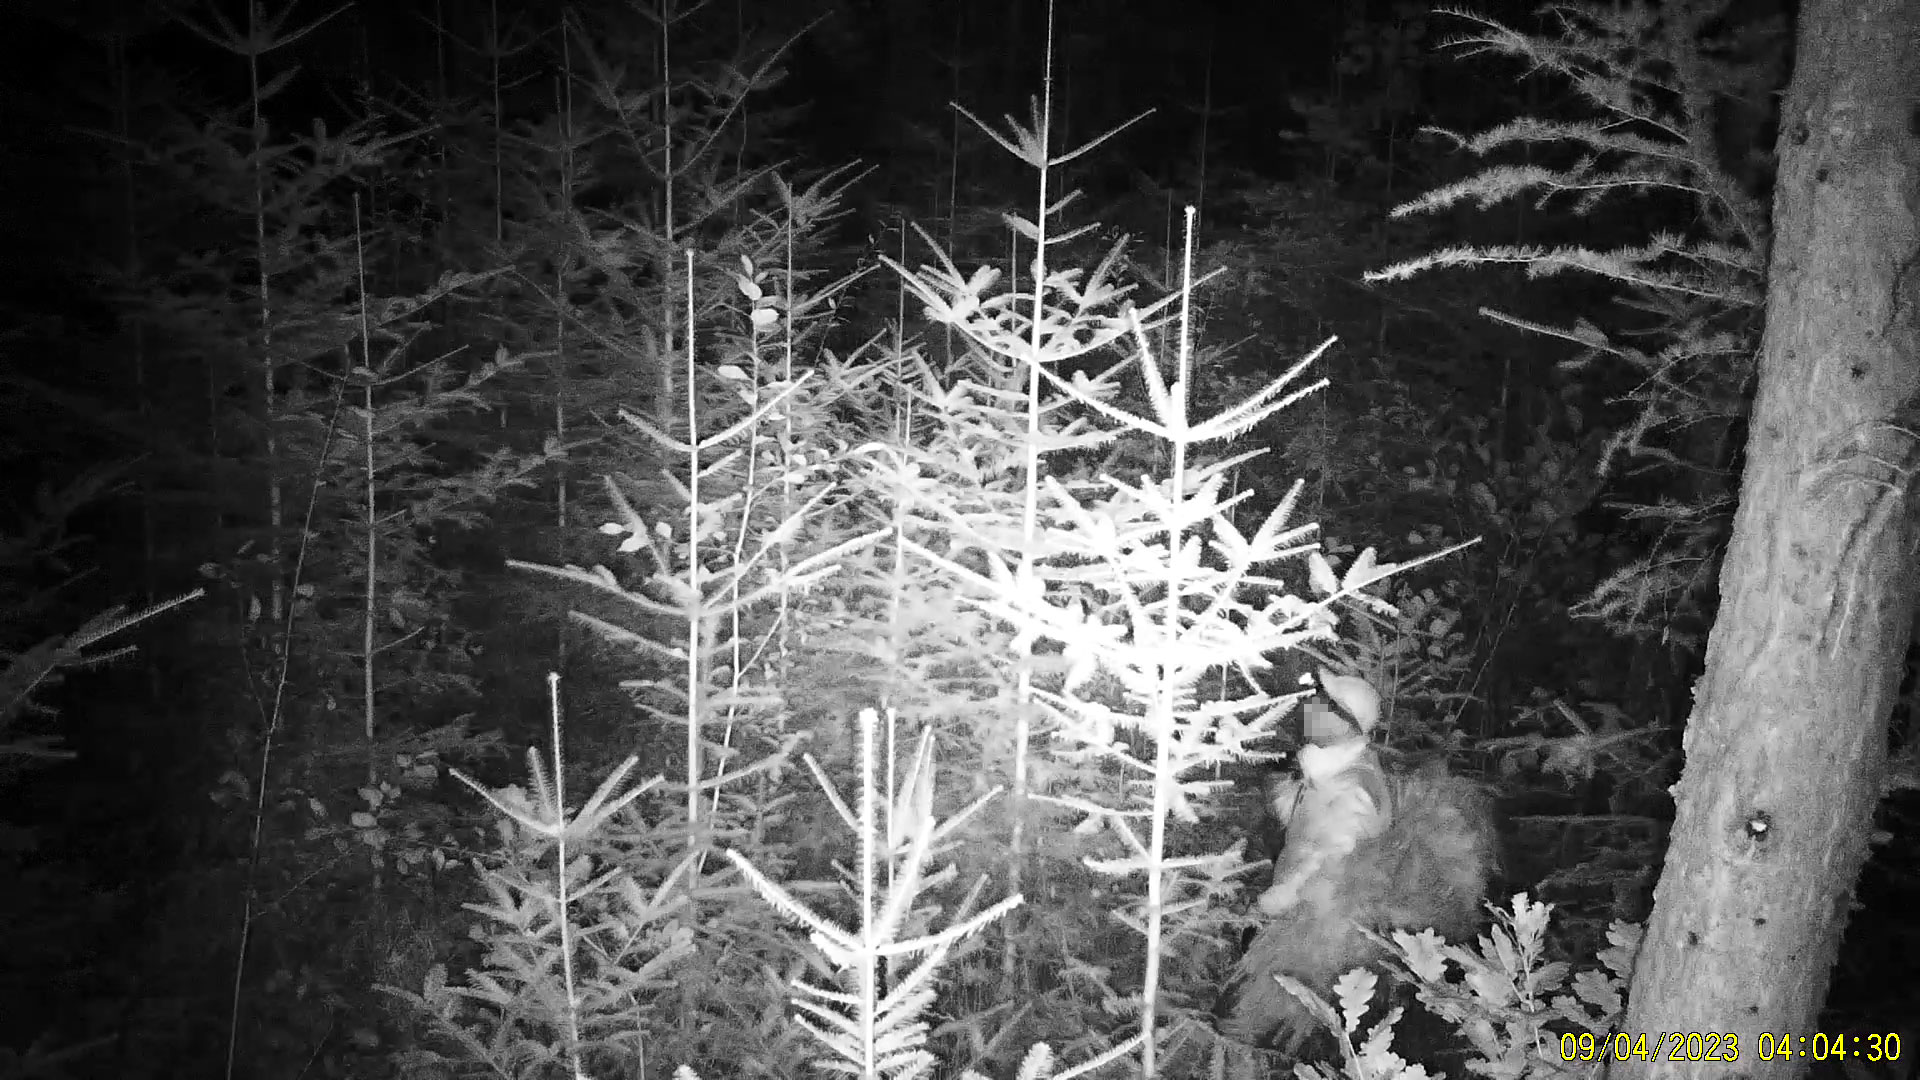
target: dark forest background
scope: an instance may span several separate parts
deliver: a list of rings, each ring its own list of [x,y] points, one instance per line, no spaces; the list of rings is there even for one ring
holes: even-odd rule
[[[1331,382],[1231,446],[1269,451],[1232,475],[1256,519],[1303,480],[1297,516],[1317,523],[1335,565],[1478,544],[1393,579],[1394,616],[1349,614],[1338,643],[1319,642],[1260,678],[1281,694],[1317,663],[1367,674],[1389,706],[1388,743],[1445,758],[1498,792],[1507,890],[1556,905],[1547,958],[1591,965],[1612,920],[1643,920],[1673,807],[1667,795],[1712,615],[1758,311],[1675,304],[1604,275],[1475,266],[1385,283],[1364,275],[1453,244],[1602,247],[1718,227],[1684,200],[1514,200],[1390,218],[1393,208],[1488,164],[1423,130],[1593,115],[1591,102],[1518,59],[1448,53],[1446,36],[1473,28],[1417,3],[324,2],[261,8],[57,0],[9,5],[0,107],[0,1076],[561,1075],[555,943],[528,892],[551,854],[538,830],[508,824],[453,768],[533,815],[541,789],[524,751],[552,755],[557,710],[575,808],[629,755],[670,781],[581,844],[638,884],[586,900],[578,921],[627,935],[596,955],[593,1074],[802,1073],[814,1052],[789,1019],[786,982],[825,968],[712,849],[740,850],[777,880],[830,882],[858,843],[840,828],[796,755],[808,748],[843,787],[861,777],[858,709],[897,702],[903,717],[943,724],[942,800],[1005,781],[1012,633],[997,620],[867,554],[775,611],[753,602],[675,628],[672,581],[689,502],[704,507],[706,536],[774,537],[794,563],[891,521],[880,482],[813,483],[897,431],[905,414],[938,418],[921,474],[946,512],[927,521],[1007,513],[1005,450],[1025,423],[963,410],[927,388],[955,378],[1025,393],[901,282],[940,251],[1026,279],[1032,250],[1002,214],[1036,215],[1034,174],[953,108],[1027,124],[1051,37],[1055,153],[1149,114],[1049,173],[1062,227],[1091,226],[1054,263],[1093,266],[1124,235],[1112,272],[1143,305],[1179,292],[1182,208],[1197,207],[1196,401],[1231,407],[1334,335],[1310,374]],[[1141,963],[1123,948],[1069,821],[1032,810],[1023,914],[956,957],[929,1045],[944,1062],[1010,1076],[1028,1045],[1047,1039],[1067,1061],[1117,1042]],[[1886,807],[1828,1006],[1831,1031],[1895,1031],[1920,1014],[1906,910],[1920,895],[1911,792]],[[1700,94],[1714,108],[1693,132],[1730,197],[1766,205],[1774,102],[1789,67],[1790,10],[1736,3],[1695,30],[1726,77]],[[1214,920],[1163,946],[1173,1017],[1200,1016],[1250,918],[1239,877],[1206,896]],[[751,420],[767,476],[720,469],[691,497],[671,438],[685,436],[689,373],[704,426]],[[1228,784],[1179,843],[1214,848],[1249,839],[1257,858],[1259,766],[1227,765]],[[714,759],[774,763],[744,773],[739,803],[688,799],[686,716],[697,716]],[[1579,336],[1529,327],[1605,327],[1659,362],[1676,341],[1705,373],[1647,370]],[[991,832],[955,834],[963,887],[977,870],[1001,894],[1006,841]],[[1507,25],[1551,35],[1562,26],[1530,3],[1481,6]],[[1150,472],[1167,464],[1126,439],[1098,451]],[[1507,163],[1562,168],[1575,150],[1521,147]],[[1046,766],[1056,790],[1101,773],[1082,762]],[[716,658],[690,687],[670,649]],[[649,527],[678,553],[647,565]]]

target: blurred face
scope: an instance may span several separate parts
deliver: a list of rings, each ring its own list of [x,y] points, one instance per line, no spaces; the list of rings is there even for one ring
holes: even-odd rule
[[[1349,717],[1334,706],[1323,701],[1310,701],[1304,706],[1302,724],[1303,741],[1310,744],[1323,745],[1340,742],[1363,735],[1358,725]]]

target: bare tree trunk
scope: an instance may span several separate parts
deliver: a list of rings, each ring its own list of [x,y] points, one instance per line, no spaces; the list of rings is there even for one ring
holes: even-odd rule
[[[1912,471],[1920,465],[1915,408],[1920,382],[1920,0],[1802,0],[1796,69],[1783,111],[1767,321],[1739,508],[1721,580],[1722,602],[1685,741],[1686,767],[1675,793],[1678,815],[1622,1032],[1645,1040],[1649,1057],[1614,1064],[1615,1076],[1789,1077],[1804,1072],[1803,1041],[1815,1032],[1885,779],[1889,720],[1916,608],[1915,521],[1909,505]],[[1670,1060],[1676,1040],[1708,1035]],[[1722,1061],[1685,1060],[1717,1047]]]

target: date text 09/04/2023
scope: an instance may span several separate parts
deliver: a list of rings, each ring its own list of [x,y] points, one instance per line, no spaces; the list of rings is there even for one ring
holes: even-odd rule
[[[1743,1050],[1734,1034],[1676,1032],[1634,1036],[1622,1031],[1607,1037],[1584,1033],[1561,1035],[1561,1057],[1567,1061],[1585,1061],[1665,1058],[1676,1061],[1738,1061]],[[1870,1062],[1898,1062],[1902,1057],[1902,1041],[1898,1032],[1855,1035],[1818,1033],[1810,1036],[1762,1033],[1751,1051],[1764,1061],[1781,1057],[1826,1060],[1858,1059]]]

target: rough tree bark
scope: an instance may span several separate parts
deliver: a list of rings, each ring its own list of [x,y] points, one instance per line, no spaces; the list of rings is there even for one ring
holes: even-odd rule
[[[1678,813],[1622,1030],[1633,1038],[1669,1035],[1659,1060],[1617,1062],[1614,1077],[1792,1077],[1805,1071],[1801,1041],[1815,1033],[1886,773],[1888,716],[1897,692],[1916,601],[1914,471],[1920,460],[1920,131],[1920,0],[1802,0],[1796,68],[1783,108],[1766,326],[1739,508],[1721,579],[1722,601],[1685,740],[1685,769],[1674,791]],[[1673,1035],[1737,1035],[1738,1062],[1669,1061]],[[1794,1056],[1761,1060],[1762,1033],[1793,1041]]]

